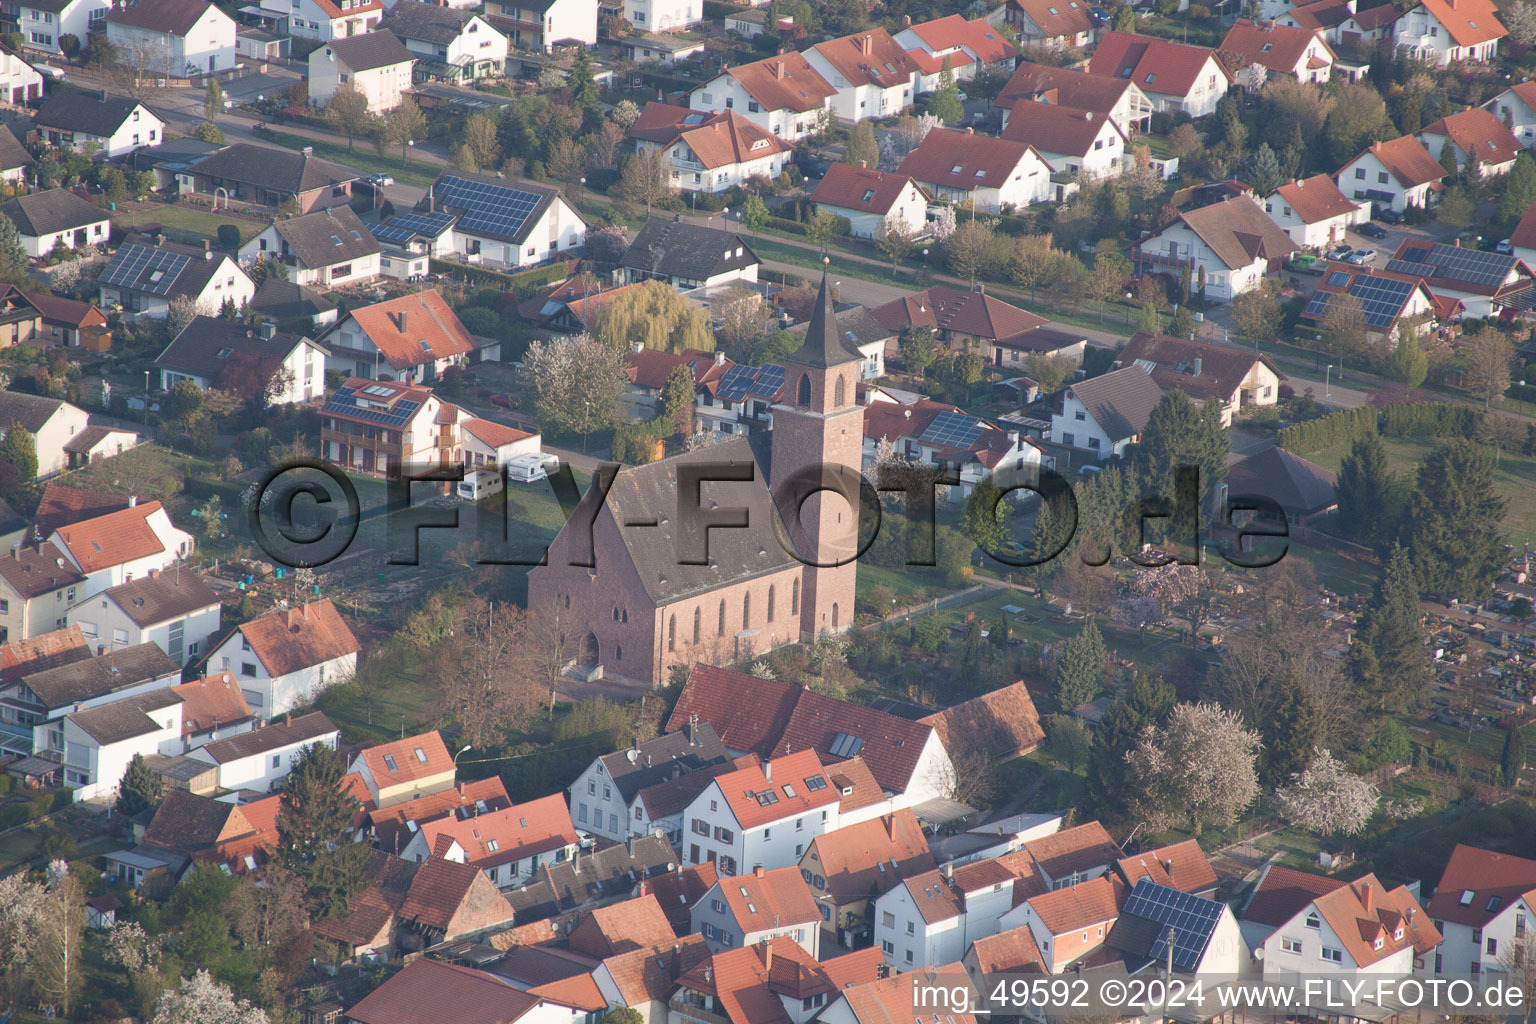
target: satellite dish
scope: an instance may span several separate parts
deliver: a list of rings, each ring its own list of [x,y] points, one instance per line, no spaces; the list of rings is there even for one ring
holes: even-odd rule
[[[627,759],[631,764],[636,763],[638,756],[638,752],[632,748],[626,752]]]

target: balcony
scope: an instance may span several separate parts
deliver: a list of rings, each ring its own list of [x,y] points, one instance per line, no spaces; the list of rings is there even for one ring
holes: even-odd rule
[[[1166,270],[1179,270],[1184,266],[1193,264],[1193,260],[1187,256],[1179,256],[1164,252],[1136,249],[1135,260],[1139,265],[1142,272],[1156,272]]]
[[[728,1017],[710,1012],[679,997],[675,997],[669,1001],[669,1009],[680,1018],[700,1024],[735,1024]]]

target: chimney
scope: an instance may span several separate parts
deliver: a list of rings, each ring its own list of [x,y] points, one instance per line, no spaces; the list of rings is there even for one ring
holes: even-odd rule
[[[166,237],[162,234],[157,234],[155,237],[155,245],[159,247],[163,246]]]
[[[776,79],[782,81],[786,76],[785,72],[786,72],[785,62],[781,60],[775,64],[775,75]]]
[[[151,568],[148,575],[152,579],[156,579],[160,574],[161,570],[158,568]]]
[[[291,725],[291,713],[285,713],[283,726],[287,727]]]
[[[765,876],[765,869],[761,864],[755,866],[753,872],[755,877],[762,878]]]
[[[11,556],[15,559],[19,559],[19,546],[14,544],[11,548]]]
[[[912,23],[911,15],[903,15],[902,19],[902,23],[903,27],[910,27]]]
[[[772,782],[772,772],[771,761],[764,761],[763,766],[763,773],[766,780]]]
[[[1372,886],[1368,881],[1361,884],[1360,893],[1360,901],[1367,912],[1372,912]]]
[[[205,253],[211,252],[211,240],[205,238],[204,243],[204,247]]]
[[[276,330],[276,324],[271,322],[264,322],[259,326],[260,336],[264,339],[270,340],[275,336]]]
[[[763,943],[764,955],[764,971],[771,974],[773,959],[773,953],[771,941],[765,939]]]
[[[943,877],[947,880],[952,880],[953,876],[953,864],[952,863],[947,863],[943,866],[942,871]]]
[[[637,734],[632,734],[631,741],[631,749],[638,750],[639,745],[638,736]]]
[[[130,496],[128,500],[128,507],[136,507],[137,503],[137,496]]]
[[[1197,355],[1193,361],[1192,372],[1194,376],[1200,376],[1203,368],[1203,359]]]
[[[303,155],[304,154],[307,156],[313,155],[313,146],[306,146],[302,148]]]
[[[1165,871],[1170,880],[1172,880],[1174,871],[1174,863],[1172,859],[1168,859],[1163,862],[1163,864]]]
[[[630,346],[631,352],[637,354],[643,351],[645,347],[643,341],[633,341]]]
[[[724,351],[716,351],[714,360],[716,366],[723,366],[726,357]]]
[[[1453,240],[1453,246],[1460,248],[1460,238],[1458,237]]]

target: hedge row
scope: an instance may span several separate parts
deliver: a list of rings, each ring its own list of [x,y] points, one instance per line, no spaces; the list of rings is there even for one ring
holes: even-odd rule
[[[570,276],[571,269],[569,264],[562,262],[509,274],[483,267],[436,259],[431,259],[428,264],[433,273],[463,277],[467,282],[513,292],[520,298],[528,298],[549,286],[564,280]]]
[[[1466,437],[1471,435],[1477,421],[1477,412],[1470,407],[1436,402],[1420,402],[1388,406],[1382,412],[1382,431],[1390,436]]]
[[[1514,384],[1505,392],[1505,397],[1513,400],[1536,404],[1536,385],[1522,384]]]
[[[1375,408],[1364,406],[1359,408],[1339,411],[1319,418],[1298,423],[1280,430],[1277,435],[1276,445],[1297,454],[1306,455],[1342,444],[1348,444],[1377,430],[1377,414]]]
[[[801,236],[808,235],[806,222],[775,216],[769,216],[766,222],[767,226],[774,229]],[[848,237],[851,233],[851,222],[847,217],[835,216],[834,220],[835,224],[834,237]]]

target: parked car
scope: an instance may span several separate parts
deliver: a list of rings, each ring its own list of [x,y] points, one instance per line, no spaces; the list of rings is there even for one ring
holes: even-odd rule
[[[1496,253],[1505,255],[1512,254],[1512,244],[1510,239],[1506,238],[1498,242],[1494,250]]]
[[[803,176],[807,178],[819,178],[825,176],[831,165],[825,160],[808,156],[802,156],[796,162]]]
[[[1362,248],[1357,250],[1345,257],[1345,262],[1354,265],[1364,265],[1373,262],[1376,258],[1378,254],[1375,250]]]
[[[491,396],[489,400],[494,404],[505,408],[512,406],[512,396],[507,393],[499,393]]]
[[[1388,237],[1388,233],[1386,229],[1379,225],[1372,222],[1367,222],[1357,226],[1356,231],[1361,235],[1370,238],[1380,240]]]
[[[383,188],[394,184],[394,180],[390,175],[380,173],[367,175],[364,179],[367,183],[377,188]]]
[[[1324,269],[1325,261],[1309,254],[1299,254],[1285,264],[1285,269],[1297,273],[1321,275]]]
[[[1346,244],[1341,244],[1335,246],[1328,250],[1325,255],[1327,260],[1341,261],[1345,260],[1353,253],[1353,247]]]
[[[1404,223],[1404,215],[1400,212],[1394,210],[1389,207],[1377,207],[1374,218],[1388,224],[1397,225]]]

